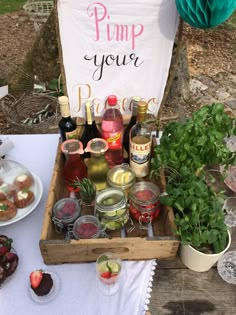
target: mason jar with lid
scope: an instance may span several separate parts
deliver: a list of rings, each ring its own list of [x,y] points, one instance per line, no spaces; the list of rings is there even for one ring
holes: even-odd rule
[[[139,221],[140,224],[146,224],[150,223],[158,217],[160,213],[160,200],[159,202],[160,195],[160,191],[158,186],[153,183],[149,182],[141,181],[134,184],[130,190],[129,195],[129,210],[131,217],[135,220]]]
[[[62,232],[62,231],[67,229],[68,225],[73,223],[80,215],[81,208],[78,200],[73,198],[65,198],[58,200],[53,207],[53,216],[52,220],[55,225],[57,232]]]
[[[128,198],[128,195],[130,187],[135,183],[136,179],[135,173],[132,170],[129,166],[130,165],[123,163],[125,164],[118,165],[110,169],[107,175],[107,181],[108,183],[111,187],[121,189],[125,194],[126,198]]]
[[[117,230],[121,230],[126,223],[128,222],[129,216],[126,199],[124,192],[118,189],[114,188],[108,188],[98,193],[96,197],[95,214],[98,218],[104,228],[111,231]]]

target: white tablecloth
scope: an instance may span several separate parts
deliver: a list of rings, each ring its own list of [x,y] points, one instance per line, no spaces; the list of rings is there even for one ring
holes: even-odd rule
[[[21,163],[31,171],[38,175],[41,179],[43,184],[43,195],[39,204],[35,210],[23,219],[10,225],[0,227],[0,234],[13,238],[13,245],[19,256],[19,264],[15,273],[0,288],[0,315],[35,315],[39,314],[62,315],[72,314],[81,315],[135,315],[143,314],[147,308],[150,297],[152,279],[156,264],[154,260],[134,262],[136,261],[123,261],[122,280],[121,290],[116,295],[107,297],[102,294],[97,285],[95,269],[95,263],[54,265],[46,266],[43,261],[39,247],[39,242],[43,218],[44,210],[58,143],[59,135],[11,135],[9,136],[0,136],[1,139],[8,138],[14,142],[14,148],[7,154],[6,158]],[[28,293],[29,273],[36,269],[46,269],[54,271],[61,277],[61,287],[57,297],[49,303],[42,305],[36,304],[30,297]]]

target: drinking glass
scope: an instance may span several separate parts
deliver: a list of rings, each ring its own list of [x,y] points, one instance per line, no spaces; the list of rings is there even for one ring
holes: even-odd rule
[[[117,293],[120,288],[120,280],[122,267],[122,263],[120,258],[115,254],[110,252],[103,254],[99,256],[96,262],[96,269],[98,281],[98,286],[104,295],[113,295]]]
[[[231,284],[236,284],[236,251],[230,251],[226,253],[225,253],[219,260],[217,264],[217,269],[219,274],[223,280]]]

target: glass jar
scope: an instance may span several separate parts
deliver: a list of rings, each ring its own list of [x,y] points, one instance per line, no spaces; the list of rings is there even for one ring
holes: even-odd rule
[[[81,142],[75,139],[71,139],[64,141],[61,145],[61,149],[64,154],[65,154],[66,158],[65,164],[63,170],[63,176],[65,183],[67,189],[71,192],[77,192],[80,190],[77,188],[75,189],[73,185],[74,181],[81,180],[86,177],[87,177],[87,171],[86,167],[84,163],[81,159],[80,155],[84,153],[83,148],[83,146]]]
[[[73,235],[75,239],[85,239],[98,238],[101,234],[102,236],[103,231],[101,227],[101,225],[97,217],[90,215],[85,215],[83,216],[82,216],[75,221],[73,225]]]
[[[107,181],[108,183],[111,187],[121,189],[125,194],[126,198],[128,198],[128,195],[130,187],[135,183],[136,179],[135,174],[131,169],[128,164],[121,164],[110,169],[107,175]]]
[[[111,231],[117,230],[121,230],[123,226],[128,222],[129,216],[126,199],[124,192],[118,189],[112,188],[108,188],[98,193],[96,197],[95,214],[98,218],[104,228]]]
[[[69,198],[63,198],[56,202],[56,203],[53,208],[53,216],[52,220],[54,223],[58,232],[63,232],[61,231],[66,230],[68,225],[74,223],[77,218],[79,217],[81,209],[80,206],[79,202],[77,199]]]
[[[159,202],[160,192],[158,186],[153,183],[149,182],[142,181],[133,185],[129,193],[129,211],[132,218],[140,222],[140,224],[145,223],[147,224],[150,223],[158,217],[160,212],[160,200]]]

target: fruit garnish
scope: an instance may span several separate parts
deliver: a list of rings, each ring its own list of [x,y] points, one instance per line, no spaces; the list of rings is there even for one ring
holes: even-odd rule
[[[120,265],[114,261],[108,261],[107,264],[109,269],[112,274],[118,274],[118,273],[120,270]]]
[[[109,279],[111,277],[111,273],[108,271],[106,272],[105,272],[99,275],[103,278]]]
[[[31,287],[35,289],[39,286],[42,280],[43,276],[43,274],[41,270],[37,270],[32,272],[31,271],[30,278]]]
[[[7,262],[11,262],[16,259],[17,255],[15,253],[11,252],[7,252],[4,256],[4,261]]]
[[[1,246],[0,249],[0,256],[2,256],[6,254],[6,253],[10,251],[9,247],[5,246]]]

